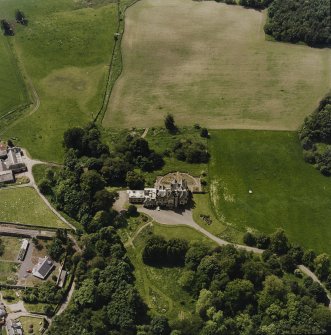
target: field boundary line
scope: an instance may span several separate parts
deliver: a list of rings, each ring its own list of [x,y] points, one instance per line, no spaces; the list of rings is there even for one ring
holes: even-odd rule
[[[114,44],[110,60],[108,73],[107,78],[106,86],[101,107],[94,119],[94,122],[102,123],[105,115],[108,108],[110,97],[114,86],[117,80],[120,76],[123,70],[123,60],[121,46],[122,39],[125,31],[125,14],[127,10],[141,0],[135,0],[131,3],[125,6],[123,10],[121,8],[121,0],[117,1],[118,24],[117,29],[115,34],[117,37]],[[119,65],[119,72],[117,73],[115,72],[114,67],[115,65]],[[118,56],[118,64],[115,63],[117,59],[116,56]]]

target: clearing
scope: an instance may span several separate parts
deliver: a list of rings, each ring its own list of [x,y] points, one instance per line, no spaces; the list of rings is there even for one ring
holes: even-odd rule
[[[5,189],[0,190],[0,221],[12,222],[37,226],[67,228],[67,226],[60,220],[57,217],[45,204],[34,189],[29,187],[23,187],[25,188]]]
[[[309,164],[304,162],[297,132],[283,132],[240,130],[224,130],[222,131],[212,131],[209,146],[212,159],[209,165],[210,191],[211,203],[218,219],[222,222],[242,231],[253,229],[270,234],[278,227],[283,228],[291,240],[307,248],[311,248],[319,252],[331,253],[331,232],[330,225],[331,209],[330,205],[331,191],[331,179],[322,175]],[[253,193],[249,194],[250,189]]]
[[[331,51],[327,49],[313,49],[306,46],[281,43],[266,40],[263,29],[266,13],[210,1],[172,0],[142,0],[127,10],[126,17],[126,26],[122,46],[124,68],[121,76],[115,84],[110,100],[109,109],[104,118],[103,126],[142,127],[160,126],[166,113],[173,113],[179,125],[190,125],[197,123],[210,128],[235,128],[295,130],[302,122],[305,116],[315,108],[318,101],[326,94],[330,87]]]
[[[134,247],[127,248],[129,257],[135,268],[136,286],[143,298],[145,302],[151,310],[153,314],[163,315],[172,320],[180,318],[180,320],[188,318],[194,313],[194,304],[189,294],[178,285],[178,280],[184,270],[182,267],[162,267],[158,268],[149,266],[143,263],[141,255],[146,240],[152,233],[163,236],[167,239],[174,238],[183,238],[188,240],[192,243],[204,243],[215,246],[210,240],[198,232],[191,228],[174,226],[170,227],[164,226],[154,223],[152,227],[147,227],[141,231],[134,241]]]

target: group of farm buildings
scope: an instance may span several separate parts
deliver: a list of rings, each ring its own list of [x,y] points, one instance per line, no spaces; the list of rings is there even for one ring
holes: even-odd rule
[[[25,172],[27,169],[26,165],[22,159],[22,152],[20,148],[16,147],[7,147],[7,145],[3,143],[0,143],[0,183],[10,183],[15,181],[15,173]]]

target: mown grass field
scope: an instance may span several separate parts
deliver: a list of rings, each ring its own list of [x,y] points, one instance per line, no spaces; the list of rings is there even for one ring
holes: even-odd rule
[[[171,111],[179,124],[191,125],[197,123],[212,128],[237,128],[294,130],[301,124],[304,117],[314,109],[319,99],[325,95],[330,87],[331,51],[327,49],[313,49],[305,46],[273,42],[266,39],[263,29],[266,13],[218,3],[212,1],[202,2],[187,0],[141,0],[127,11],[125,32],[122,44],[124,69],[121,76],[114,86],[108,110],[103,122],[105,126],[141,127],[161,125],[165,114]]]
[[[163,236],[167,239],[172,238],[183,238],[192,242],[209,244],[215,246],[210,240],[191,228],[187,227],[170,227],[157,224],[153,224],[153,227],[148,227],[141,231],[133,243],[134,247],[127,248],[129,257],[135,268],[136,286],[143,298],[145,302],[149,307],[153,315],[164,315],[171,320],[188,318],[194,311],[194,303],[189,294],[182,289],[178,284],[178,280],[184,269],[178,267],[166,268],[168,267],[158,268],[152,267],[144,264],[141,256],[145,241],[152,233]]]
[[[220,221],[243,231],[254,229],[262,232],[271,233],[278,227],[283,228],[291,240],[307,248],[311,248],[319,252],[326,252],[331,253],[331,231],[330,226],[331,208],[330,204],[331,194],[331,179],[323,176],[310,165],[303,161],[302,152],[297,133],[293,132],[280,132],[262,131],[224,130],[222,131],[213,131],[209,143],[212,159],[209,165],[210,189],[211,203],[217,216]],[[253,193],[249,194],[250,189]]]
[[[16,36],[12,39],[16,52],[35,88],[40,100],[40,106],[37,111],[15,122],[13,126],[4,132],[4,136],[18,138],[17,143],[27,148],[33,157],[51,161],[61,161],[63,153],[62,142],[63,133],[68,127],[82,125],[91,120],[99,110],[104,92],[111,52],[114,44],[114,34],[117,24],[117,7],[113,0],[74,1],[68,0],[1,0],[0,5],[1,16],[13,20],[16,7],[20,9],[27,15],[29,22],[27,28],[16,24]]]
[[[1,31],[0,38],[0,79],[1,77],[0,86],[0,126],[1,124],[1,118],[7,113],[11,111],[20,105],[27,103],[28,99],[26,90],[24,82],[13,54],[10,47],[10,43],[11,37],[5,37]]]
[[[29,332],[29,329],[33,329],[33,333],[33,334],[38,335],[42,334],[40,331],[40,330],[43,326],[43,320],[41,316],[41,318],[31,317],[20,317],[19,320],[21,321],[23,328],[24,333],[27,334],[32,333],[32,332]],[[32,324],[32,328],[30,327]]]
[[[9,189],[0,190],[0,221],[12,222],[37,226],[55,227],[64,228],[68,227],[64,223],[55,216],[45,204],[34,189],[27,187],[23,188]]]

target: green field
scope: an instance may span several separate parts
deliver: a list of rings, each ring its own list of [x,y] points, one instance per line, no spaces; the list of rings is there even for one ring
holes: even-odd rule
[[[16,282],[16,276],[15,274],[19,265],[18,263],[12,262],[4,262],[0,261],[0,283],[11,283],[15,284]]]
[[[37,226],[55,227],[64,228],[68,227],[61,221],[57,218],[45,204],[34,189],[27,187],[23,188],[9,189],[0,190],[0,221],[12,222]]]
[[[51,161],[60,161],[63,155],[62,142],[63,132],[70,126],[82,125],[91,120],[97,114],[102,102],[111,54],[114,43],[114,35],[117,25],[117,7],[113,0],[95,0],[91,1],[79,0],[0,0],[0,15],[9,19],[13,19],[16,8],[20,8],[28,17],[29,23],[27,27],[16,25],[16,35],[12,40],[17,55],[24,66],[27,75],[35,88],[40,100],[40,106],[38,110],[15,122],[11,127],[4,132],[3,136],[18,138],[17,143],[27,148],[33,157]]]
[[[313,49],[305,46],[280,43],[266,40],[263,30],[266,13],[248,9],[238,6],[231,6],[211,1],[171,0],[143,0],[127,10],[125,32],[122,44],[124,69],[114,88],[103,124],[107,126],[141,127],[161,125],[165,114],[169,112],[173,113],[179,124],[191,125],[197,123],[212,128],[235,128],[295,130],[315,107],[319,99],[325,95],[330,88],[331,51],[327,49]]]
[[[28,103],[28,99],[26,89],[24,83],[14,56],[10,46],[11,37],[5,37],[1,32],[0,37],[0,79],[1,77],[0,86],[0,126],[1,124],[1,117],[8,113],[12,111],[20,105]]]
[[[209,168],[211,202],[219,220],[239,230],[255,229],[262,232],[271,233],[278,227],[283,228],[291,240],[305,247],[314,249],[318,252],[326,251],[331,254],[331,231],[330,226],[331,208],[330,204],[331,194],[331,179],[323,176],[310,165],[303,161],[302,152],[297,133],[291,132],[226,130],[212,132],[209,144],[212,158]],[[250,189],[253,193],[249,194]]]

